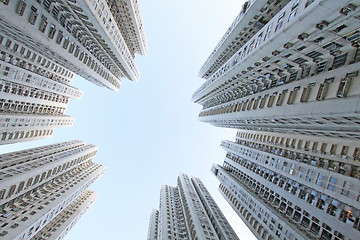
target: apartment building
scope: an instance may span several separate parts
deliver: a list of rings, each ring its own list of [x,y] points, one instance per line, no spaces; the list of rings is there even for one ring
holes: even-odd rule
[[[96,154],[98,147],[93,145],[84,143],[76,140],[19,151],[0,155],[0,224],[1,228],[0,237],[3,239],[15,239],[19,240],[28,239],[61,239],[90,205],[95,199],[96,195],[86,189],[95,181],[103,175],[105,167],[92,161]]]
[[[220,182],[219,190],[235,211],[258,239],[318,239],[333,240],[357,239],[359,235],[360,210],[360,172],[359,157],[360,121],[359,108],[360,104],[359,65],[360,57],[359,44],[360,2],[327,0],[259,1],[247,1],[238,16],[201,69],[199,75],[206,80],[193,95],[193,101],[204,106],[199,115],[199,120],[216,126],[239,129],[235,141],[223,141],[221,145],[227,152],[223,166],[214,165],[212,171]],[[270,10],[277,5],[278,10]]]
[[[148,239],[205,239],[211,240],[220,239],[236,240],[239,239],[200,179],[196,178],[189,178],[186,174],[182,174],[177,178],[178,186],[174,187],[166,185],[161,187],[159,210],[153,210],[151,215],[148,235]]]
[[[42,54],[68,70],[98,85],[115,91],[119,89],[122,77],[137,81],[140,75],[134,61],[135,53],[145,54],[147,49],[145,36],[138,3],[136,0],[105,1],[101,0],[85,0],[61,1],[49,0],[37,1],[33,0],[23,1],[7,1],[2,1],[0,12],[1,26],[0,31],[5,35],[10,35],[37,53]]]
[[[306,0],[289,2],[260,29],[256,29],[253,25],[247,24],[247,28],[252,27],[254,35],[244,43],[238,39],[240,48],[223,64],[215,71],[210,73],[207,79],[193,95],[193,101],[204,106],[199,115],[199,120],[220,127],[254,130],[258,130],[310,135],[342,137],[359,139],[359,88],[358,84],[360,63],[359,39],[360,35],[358,30],[359,16],[359,1],[331,1]],[[207,69],[214,65],[208,60]],[[275,4],[283,1],[267,1]],[[259,19],[261,12],[253,18]],[[261,10],[267,12],[265,7]]]

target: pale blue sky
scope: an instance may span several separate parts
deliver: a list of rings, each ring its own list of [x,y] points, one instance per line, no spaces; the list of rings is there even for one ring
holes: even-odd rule
[[[0,147],[0,153],[77,139],[100,146],[95,162],[105,165],[107,169],[104,176],[89,188],[99,193],[97,200],[93,206],[82,218],[65,238],[67,240],[93,240],[104,239],[139,240],[146,239],[150,214],[153,208],[158,208],[161,184],[176,185],[176,178],[181,172],[200,178],[226,214],[242,240],[256,239],[234,213],[217,190],[219,183],[210,171],[212,163],[222,164],[226,152],[219,147],[222,139],[234,140],[235,130],[218,128],[199,122],[197,116],[202,106],[191,103],[191,96],[203,82],[198,76],[198,71],[239,12],[243,1],[235,0],[185,0],[180,1],[154,0],[139,2],[149,49],[147,56],[137,56],[135,60],[141,74],[139,82],[135,83],[124,79],[118,94],[104,88],[100,88],[82,79],[76,77],[72,84],[85,92],[82,100],[71,100],[66,113],[76,118],[75,125],[70,128],[57,128],[52,138]]]

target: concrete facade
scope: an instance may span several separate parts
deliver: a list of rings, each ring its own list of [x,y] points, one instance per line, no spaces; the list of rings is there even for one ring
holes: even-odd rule
[[[159,211],[153,210],[150,221],[148,239],[191,239],[195,240],[206,239],[211,240],[220,239],[237,240],[238,238],[219,208],[201,181],[196,178],[189,178],[186,174],[181,174],[178,178],[178,187],[172,187],[165,184],[161,190]],[[154,221],[158,215],[157,223]],[[157,234],[153,231],[157,228]]]
[[[310,0],[278,1],[247,1],[236,19],[201,69],[199,75],[206,80],[193,95],[193,101],[204,106],[199,115],[199,120],[220,127],[239,129],[235,141],[224,141],[220,144],[227,152],[223,166],[214,165],[212,171],[220,182],[219,190],[234,210],[258,239],[313,239],[336,240],[358,239],[360,234],[360,150],[359,146],[360,132],[360,87],[359,83],[360,57],[359,45],[360,41],[360,1]],[[269,10],[277,4],[279,9],[266,16]],[[261,26],[256,24],[261,16],[265,20]]]
[[[359,92],[359,77],[358,71],[360,67],[359,34],[358,27],[359,1],[318,1],[293,1],[284,6],[279,12],[260,29],[252,28],[255,33],[246,43],[240,45],[239,49],[214,73],[209,78],[193,95],[193,101],[202,105],[204,109],[199,113],[200,120],[220,127],[281,132],[291,132],[295,134],[303,134],[323,136],[327,134],[332,136],[359,139]]]
[[[159,211],[155,209],[153,209],[153,210],[150,217],[149,227],[148,231],[148,235],[147,239],[150,240],[157,240],[158,238],[158,223]]]
[[[96,146],[84,143],[80,141],[70,141],[56,144],[0,155],[0,163],[1,167],[0,176],[0,208],[1,214],[0,218],[1,230],[0,235],[2,239],[16,239],[20,240],[33,238],[38,239],[61,239],[93,201],[96,196],[92,193],[86,192],[87,187],[103,175],[105,167],[92,161],[96,154],[97,150]],[[54,220],[57,216],[65,221],[60,221]],[[78,210],[74,210],[74,203],[77,204]]]
[[[90,190],[86,190],[52,220],[37,233],[33,238],[35,240],[42,240],[46,239],[53,240],[58,240],[63,239],[66,235],[82,216],[94,203],[96,199],[97,193]]]
[[[281,134],[259,131],[239,130],[235,142],[223,141],[221,145],[228,152],[225,159],[223,166],[214,166],[212,170],[221,183],[220,191],[228,202],[257,237],[265,239],[273,239],[285,237],[287,239],[356,239],[359,234],[360,211],[359,178],[360,180],[359,156],[353,156],[353,152],[349,150],[357,151],[359,141],[351,140],[342,140],[326,137],[309,137],[305,135]]]
[[[74,119],[64,114],[70,98],[80,99],[82,95],[81,91],[69,85],[75,74],[80,76],[98,85],[115,91],[119,89],[122,77],[137,81],[140,76],[134,62],[135,54],[146,55],[147,45],[143,25],[137,0],[125,0],[111,1],[95,0],[63,1],[45,0],[39,1],[31,0],[11,1],[7,0],[0,2],[0,145],[46,138],[50,137],[56,127],[68,127],[73,125]]]
[[[119,89],[122,76],[132,80],[138,80],[139,74],[134,62],[135,53],[145,54],[147,49],[145,36],[137,1],[131,0],[110,1],[90,0],[58,1],[46,0],[42,1],[29,0],[25,1],[3,1],[0,11],[1,25],[1,31],[6,35],[10,35],[36,52],[42,53],[46,57],[52,60],[69,70],[100,86],[106,87],[114,91]]]
[[[58,64],[52,59],[47,58],[43,55],[34,51],[10,35],[0,32],[0,74],[1,78],[0,83],[0,145],[45,138],[50,137],[56,127],[69,127],[73,125],[74,119],[64,113],[71,98],[80,99],[82,95],[81,91],[69,85],[74,75],[72,72]]]

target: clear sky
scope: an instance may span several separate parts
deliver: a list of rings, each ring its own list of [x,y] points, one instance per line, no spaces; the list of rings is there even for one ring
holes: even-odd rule
[[[76,139],[101,147],[94,161],[107,166],[106,174],[89,188],[99,193],[97,200],[90,210],[84,215],[65,238],[65,240],[95,240],[104,239],[139,240],[146,239],[151,210],[158,207],[161,184],[176,186],[176,179],[179,173],[186,173],[201,179],[217,202],[242,240],[256,239],[235,214],[217,190],[219,183],[210,171],[212,163],[222,164],[226,152],[219,147],[222,139],[234,140],[235,130],[217,128],[199,121],[197,116],[202,107],[191,102],[191,96],[204,81],[197,77],[200,68],[237,15],[240,11],[243,1],[237,0],[183,0],[179,1],[161,0],[139,1],[149,49],[146,57],[136,56],[136,62],[141,74],[138,84],[124,79],[118,93],[96,86],[76,76],[72,84],[85,92],[82,100],[71,99],[66,113],[76,118],[74,127],[68,128],[57,128],[52,138],[0,147],[1,153]]]

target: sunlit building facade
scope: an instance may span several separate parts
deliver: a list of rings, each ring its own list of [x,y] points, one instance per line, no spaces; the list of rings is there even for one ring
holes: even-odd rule
[[[7,0],[0,2],[0,130],[0,145],[51,137],[56,127],[68,127],[73,125],[74,119],[64,113],[70,98],[80,99],[82,95],[81,91],[69,85],[75,73],[100,86],[106,87],[114,91],[118,91],[122,77],[137,81],[140,76],[134,62],[135,54],[146,55],[147,45],[138,3],[136,0],[104,1],[100,0],[60,1],[49,0],[39,1],[32,0],[24,1]]]
[[[199,72],[199,77],[203,78],[207,80],[211,79],[214,73],[215,73],[245,44],[266,24],[272,19],[274,15],[278,13],[290,0],[280,0],[276,1],[260,0],[249,0],[244,3],[240,12],[219,42],[213,51],[202,66]]]
[[[276,133],[260,131],[239,130],[235,142],[229,141],[223,141],[221,146],[228,152],[222,166],[214,166],[212,170],[221,183],[219,189],[225,198],[258,239],[319,239],[357,239],[360,233],[360,192],[359,141],[350,139],[343,139],[324,137]]]
[[[63,67],[100,86],[106,87],[114,91],[119,89],[122,77],[137,81],[139,77],[139,72],[134,62],[135,52],[144,55],[147,49],[146,41],[138,3],[136,0],[105,1],[101,0],[81,0],[65,1],[45,0],[37,1],[33,0],[23,1],[6,0],[1,2],[0,15],[0,31],[3,35],[10,36],[33,51],[39,53]]]
[[[9,35],[5,35],[0,31],[0,135],[0,145],[50,137],[53,133],[54,129],[58,127],[69,127],[73,125],[74,119],[64,113],[71,98],[80,99],[82,95],[81,91],[69,85],[72,79],[74,74],[58,64],[52,59],[47,58],[28,47]]]
[[[359,32],[360,1],[310,0],[286,1],[250,1],[245,4],[242,11],[200,71],[200,76],[207,79],[193,95],[193,101],[204,106],[199,115],[201,121],[220,127],[239,129],[235,141],[223,141],[221,145],[227,152],[223,166],[214,165],[212,171],[220,181],[219,190],[235,211],[258,239],[321,239],[332,240],[358,239],[360,234],[360,149],[359,145],[360,133],[360,88],[359,73],[360,67]],[[260,28],[256,28],[257,19],[267,13],[269,4],[284,4],[266,20]],[[253,14],[251,10],[256,3],[260,3],[260,10]]]
[[[30,149],[0,155],[0,222],[1,226],[0,235],[2,239],[62,239],[81,216],[95,200],[96,194],[87,190],[88,186],[104,174],[105,167],[92,161],[96,154],[98,147],[78,141],[70,141],[61,143]]]
[[[149,226],[148,239],[204,239],[214,240],[219,239],[237,240],[238,238],[228,222],[206,188],[200,180],[196,178],[189,178],[186,174],[181,174],[178,178],[178,186],[174,187],[166,185],[162,186],[160,196],[160,202],[159,211],[155,210],[152,212]],[[157,228],[157,233],[153,230]]]
[[[360,83],[359,79],[360,59],[359,43],[360,35],[358,28],[360,10],[358,1],[304,0],[289,2],[259,29],[254,26],[256,20],[267,10],[263,8],[246,27],[248,32],[251,27],[253,34],[244,44],[241,40],[244,31],[237,35],[238,50],[225,62],[216,68],[212,60],[208,60],[201,70],[201,76],[207,77],[207,81],[193,94],[193,101],[204,106],[199,115],[201,121],[221,127],[323,136],[343,137],[355,139],[360,139],[359,110],[359,103]],[[286,1],[267,1],[273,4]],[[223,56],[229,51],[223,49]],[[241,25],[242,19],[236,24]],[[243,17],[247,16],[246,12]]]
[[[42,228],[33,238],[35,240],[51,239],[58,240],[63,239],[66,235],[82,216],[94,203],[96,199],[97,193],[90,190],[86,190],[78,197],[68,206],[62,211],[53,219]]]
[[[158,221],[159,211],[155,209],[154,208],[150,216],[150,220],[149,224],[147,240],[156,240],[159,238],[157,237],[158,231]]]

